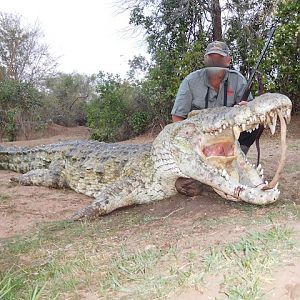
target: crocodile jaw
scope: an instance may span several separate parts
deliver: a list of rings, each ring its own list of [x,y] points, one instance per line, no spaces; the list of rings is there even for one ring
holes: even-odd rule
[[[269,126],[272,133],[274,135],[277,116],[280,116],[282,127],[290,120],[291,106],[290,100],[285,96],[277,94],[267,94],[258,97],[244,107],[240,106],[229,108],[224,107],[196,112],[192,112],[191,117],[184,121],[180,122],[182,125],[175,125],[175,129],[172,136],[174,158],[178,167],[184,176],[192,178],[211,186],[219,194],[224,198],[235,201],[243,201],[255,204],[265,204],[275,202],[278,198],[280,193],[277,188],[278,184],[278,177],[271,186],[264,182],[261,167],[256,168],[251,165],[241,150],[238,141],[240,132],[247,130],[252,131],[260,125]],[[285,158],[283,154],[281,161],[281,168],[277,175],[281,173]],[[282,132],[282,136],[285,136],[285,132]]]

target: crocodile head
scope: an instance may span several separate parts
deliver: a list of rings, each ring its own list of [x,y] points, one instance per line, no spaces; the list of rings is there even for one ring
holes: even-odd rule
[[[280,193],[277,188],[279,176],[284,166],[286,154],[286,123],[290,122],[290,117],[292,104],[288,97],[280,94],[264,94],[243,106],[221,107],[191,112],[186,120],[168,125],[158,140],[163,141],[164,147],[168,147],[172,157],[182,176],[195,179],[210,186],[220,195],[224,198],[235,201],[243,201],[255,204],[264,204],[271,203],[277,200]],[[260,165],[256,167],[250,164],[241,150],[238,140],[241,132],[254,130],[260,125],[270,128],[273,135],[275,131],[277,118],[281,121],[281,131],[282,153],[278,168],[272,181],[268,183],[263,180],[263,171]]]

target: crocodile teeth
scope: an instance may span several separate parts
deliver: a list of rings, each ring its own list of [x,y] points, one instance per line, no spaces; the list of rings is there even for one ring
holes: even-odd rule
[[[266,124],[270,124],[271,123],[271,119],[269,114],[267,114],[266,117]]]
[[[256,169],[258,170],[256,171],[260,171],[262,168],[261,164],[259,164]]]
[[[244,123],[242,123],[242,130],[245,131],[246,129],[246,124]]]
[[[220,128],[218,129],[219,133],[222,133],[222,130],[224,129]]]
[[[259,175],[263,175],[264,171],[262,168],[259,174]]]
[[[289,120],[289,116],[287,115],[285,115],[284,118],[287,124],[288,123],[290,122],[287,120]]]
[[[236,140],[238,140],[240,135],[240,130],[239,126],[233,126],[233,133]]]
[[[276,122],[275,124],[273,123],[269,123],[269,127],[272,134],[273,136],[276,130]]]
[[[224,130],[226,129],[226,125],[224,123],[222,126]]]
[[[269,127],[273,136],[274,132],[275,134],[276,129],[277,117],[277,113],[272,113],[271,117],[272,115],[271,125],[269,122]]]
[[[264,122],[265,120],[265,116],[264,115],[260,115],[259,118],[261,122]]]
[[[279,184],[278,181],[274,188],[276,190],[278,190],[278,186]]]
[[[291,119],[291,109],[289,108],[287,108],[287,112],[286,113],[287,117],[286,120],[287,118],[287,123],[289,123]]]
[[[226,170],[224,169],[223,169],[222,174],[226,179],[227,174],[228,175]]]
[[[259,127],[259,124],[257,124],[255,128],[256,129],[260,128]]]

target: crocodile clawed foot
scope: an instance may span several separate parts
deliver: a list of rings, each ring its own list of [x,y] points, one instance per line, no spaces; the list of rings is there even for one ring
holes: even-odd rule
[[[96,202],[95,202],[91,204],[73,214],[69,220],[73,221],[77,221],[92,220],[98,218],[99,216],[107,214],[107,210],[100,206],[102,206],[102,205]]]
[[[32,185],[32,183],[29,176],[25,176],[27,175],[25,174],[22,175],[17,177],[12,177],[10,178],[10,182],[15,185],[19,184],[24,185]]]
[[[10,180],[10,183],[14,183],[14,184],[18,183],[18,178],[16,177],[12,177],[8,180]]]

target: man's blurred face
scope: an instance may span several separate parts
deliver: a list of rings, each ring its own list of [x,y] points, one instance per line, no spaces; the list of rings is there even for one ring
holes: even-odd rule
[[[226,68],[230,65],[231,59],[231,57],[229,56],[223,56],[219,54],[215,53],[213,53],[204,56],[204,63],[206,67],[222,67]]]
[[[220,81],[224,78],[225,74],[225,70],[222,68],[226,68],[230,65],[231,60],[230,56],[223,56],[219,54],[215,53],[213,53],[204,56],[204,63],[206,67],[208,67],[207,71],[208,73],[208,77],[210,81]]]

